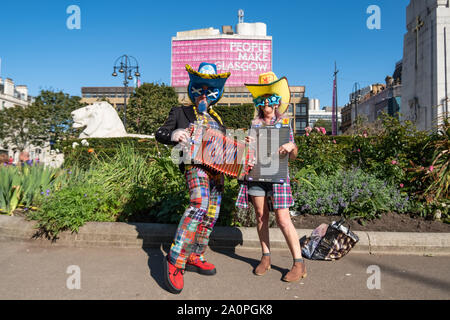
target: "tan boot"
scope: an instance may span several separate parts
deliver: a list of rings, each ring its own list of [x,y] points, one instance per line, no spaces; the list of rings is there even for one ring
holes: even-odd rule
[[[270,253],[263,253],[263,255],[259,264],[255,269],[254,272],[256,275],[260,276],[264,275],[267,271],[271,269]]]
[[[304,263],[303,259],[294,259],[294,264],[291,270],[284,276],[282,280],[286,282],[294,282],[306,277],[307,275],[305,263]]]

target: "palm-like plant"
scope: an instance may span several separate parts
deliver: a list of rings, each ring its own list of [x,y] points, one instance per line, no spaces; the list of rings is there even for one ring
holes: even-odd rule
[[[449,199],[450,171],[450,122],[448,117],[444,117],[443,123],[438,127],[438,132],[435,136],[435,139],[430,140],[427,145],[434,149],[433,158],[430,168],[427,171],[423,178],[423,182],[428,181],[429,185],[425,190],[424,195],[427,203],[433,203],[437,201]]]

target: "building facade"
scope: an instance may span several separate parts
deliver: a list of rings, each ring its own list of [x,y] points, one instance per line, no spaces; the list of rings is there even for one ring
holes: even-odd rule
[[[395,117],[400,118],[402,113],[402,60],[396,63],[394,72],[392,75],[385,78],[385,84],[376,83],[351,93],[349,96],[349,101],[341,111],[341,118],[342,120],[341,129],[343,133],[353,126],[357,118],[361,118],[365,121],[371,123],[375,122],[383,112]]]
[[[4,79],[0,78],[0,110],[3,109],[12,107],[16,105],[23,106],[23,107],[27,106],[32,103],[32,97],[28,95],[28,89],[26,85],[15,85],[13,80],[9,78]]]
[[[123,87],[82,87],[81,90],[82,97],[81,102],[84,103],[91,104],[97,101],[103,100],[107,100],[117,111],[122,111],[124,106],[125,88]],[[127,87],[127,93],[126,98],[128,102],[128,100],[134,91],[134,87]]]
[[[406,10],[407,32],[404,37],[403,66],[403,82],[401,103],[402,107],[402,120],[410,120],[414,122],[418,130],[426,130],[435,129],[438,124],[442,123],[444,115],[448,116],[450,67],[450,51],[448,47],[450,40],[450,5],[448,0],[411,0]]]

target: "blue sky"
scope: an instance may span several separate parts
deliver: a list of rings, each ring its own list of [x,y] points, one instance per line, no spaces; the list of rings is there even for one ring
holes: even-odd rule
[[[0,57],[2,61],[1,78],[10,77],[18,84],[28,85],[31,95],[37,95],[41,89],[61,90],[72,95],[81,95],[81,86],[122,86],[120,79],[111,77],[113,64],[116,58],[123,54],[135,56],[139,62],[142,81],[170,83],[170,51],[171,38],[179,31],[211,27],[220,29],[222,25],[236,25],[238,8],[245,11],[245,22],[263,22],[267,24],[267,33],[273,37],[273,70],[279,77],[285,75],[291,85],[305,85],[307,97],[320,99],[322,106],[331,105],[334,62],[338,65],[339,106],[346,103],[356,81],[363,87],[376,82],[384,83],[385,75],[392,75],[396,62],[403,58],[403,37],[406,32],[405,19],[408,0],[333,0],[221,1],[168,1],[136,0],[132,1],[100,0],[79,1],[73,0],[8,1],[2,0],[0,7]],[[81,10],[81,30],[70,30],[65,26],[69,15],[65,10],[71,5],[78,5]],[[371,15],[365,12],[370,5],[378,5],[381,10],[381,30],[368,30],[366,22]]]

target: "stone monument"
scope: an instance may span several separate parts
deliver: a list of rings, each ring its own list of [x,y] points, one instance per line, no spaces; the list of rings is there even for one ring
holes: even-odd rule
[[[411,0],[406,10],[407,32],[404,37],[403,65],[402,76],[402,93],[401,108],[402,120],[410,120],[414,122],[419,130],[426,130],[435,129],[437,125],[441,124],[444,114],[448,115],[449,94],[450,66],[450,50],[448,49],[450,28],[450,11],[449,0]]]
[[[116,111],[108,102],[104,101],[96,102],[91,105],[77,109],[71,113],[74,122],[73,125],[74,128],[80,128],[85,127],[78,138],[92,138],[121,137],[155,138],[151,135],[127,134],[125,128]]]

